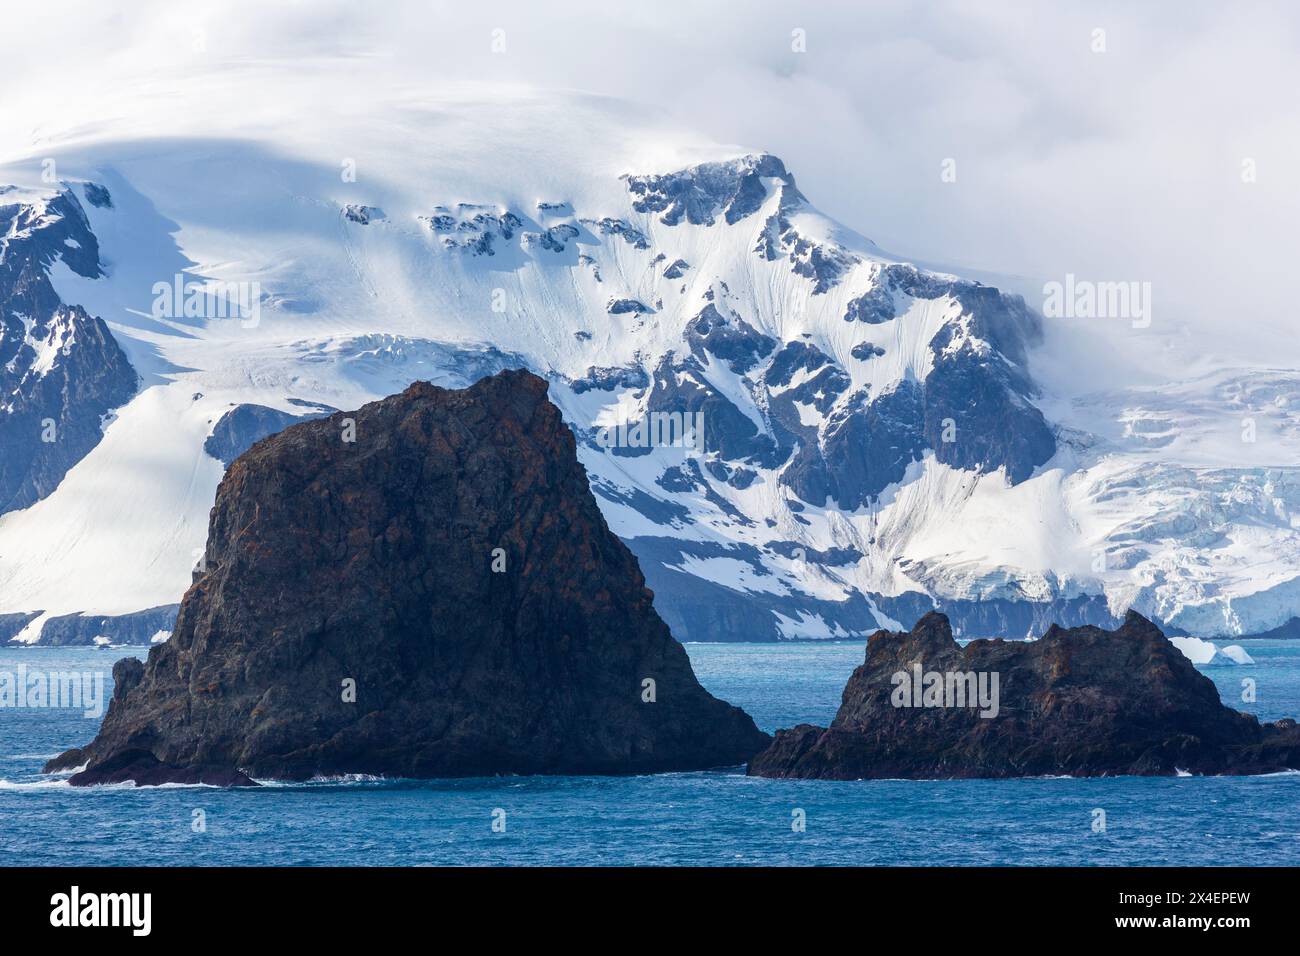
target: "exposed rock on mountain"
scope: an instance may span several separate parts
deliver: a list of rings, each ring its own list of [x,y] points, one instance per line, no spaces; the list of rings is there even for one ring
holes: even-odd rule
[[[137,388],[138,377],[104,322],[78,306],[64,305],[49,280],[49,269],[59,260],[76,275],[93,279],[102,276],[97,241],[75,196],[66,190],[49,195],[16,194],[6,205],[6,191],[0,191],[0,513],[25,508],[51,494],[64,475],[101,440],[104,416],[130,398]],[[107,192],[95,192],[87,184],[87,199],[112,207]]]
[[[707,352],[726,362],[732,372],[742,375],[750,370],[775,349],[776,341],[762,334],[738,317],[721,315],[713,302],[709,302],[687,327],[686,337],[694,354],[707,360],[703,353]]]
[[[611,368],[590,367],[585,376],[572,382],[570,386],[576,395],[595,389],[603,391],[611,391],[621,388],[641,389],[649,385],[649,377],[642,367],[634,365]]]
[[[679,225],[683,219],[693,225],[713,225],[719,212],[727,224],[733,224],[759,210],[767,196],[763,178],[772,177],[783,180],[792,190],[794,181],[778,158],[764,154],[723,162],[711,162],[667,174],[625,177],[629,191],[634,197],[633,208],[640,213],[659,213],[659,221],[670,226]]]
[[[87,200],[91,205],[100,208],[113,208],[113,203],[110,192],[104,185],[88,182],[84,184],[83,190]]]
[[[213,508],[204,571],[184,597],[172,640],[153,649],[143,667],[124,662],[103,727],[92,744],[50,761],[49,770],[89,764],[72,782],[192,780],[197,775],[239,783],[237,775],[299,779],[325,774],[364,773],[423,777],[507,773],[630,773],[697,769],[742,763],[769,742],[744,712],[712,697],[697,683],[684,650],[654,611],[635,558],[606,526],[575,456],[575,439],[546,395],[546,382],[526,372],[502,372],[459,392],[417,382],[401,394],[351,412],[293,426],[249,449],[226,473]]]
[[[369,205],[348,203],[342,207],[343,216],[350,221],[362,225],[368,225],[373,222],[381,221],[387,217],[381,208]]]
[[[855,670],[845,688],[840,709],[829,728],[804,725],[778,732],[772,746],[751,761],[747,772],[756,776],[836,779],[998,777],[1062,774],[1092,776],[1120,774],[1171,775],[1181,770],[1200,774],[1258,774],[1300,767],[1300,730],[1293,719],[1261,725],[1255,717],[1224,707],[1216,688],[1151,622],[1132,611],[1117,630],[1052,627],[1034,643],[980,639],[960,648],[943,614],[926,614],[909,633],[879,631],[868,640],[866,662]]]
[[[336,410],[325,406],[295,414],[259,405],[244,404],[235,406],[217,421],[212,433],[205,442],[204,449],[210,456],[228,466],[241,454],[262,438],[272,435],[297,422],[321,417]]]
[[[512,239],[523,223],[520,217],[511,211],[485,204],[459,203],[454,210],[445,206],[437,206],[431,216],[422,217],[434,234],[439,236],[447,249],[464,251],[473,256],[495,256],[498,245]]]
[[[598,220],[583,220],[584,223],[593,227],[603,236],[615,236],[620,238],[629,245],[640,250],[649,250],[649,242],[644,233],[632,226],[624,220],[610,217],[605,217]]]
[[[612,315],[621,315],[630,313],[637,314],[652,311],[645,304],[635,299],[627,298],[611,298],[606,307],[606,311]]]

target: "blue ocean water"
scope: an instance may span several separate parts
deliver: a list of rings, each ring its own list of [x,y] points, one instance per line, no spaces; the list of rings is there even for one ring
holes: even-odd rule
[[[1300,865],[1300,773],[1250,778],[1033,779],[1006,781],[775,781],[746,778],[740,770],[624,778],[504,778],[426,781],[336,781],[235,790],[195,787],[75,789],[38,773],[46,758],[92,738],[98,722],[75,709],[0,709],[0,861],[7,865],[205,865],[586,864],[961,865],[1024,864],[1227,865]],[[782,645],[688,645],[695,672],[710,691],[748,710],[764,730],[831,719],[848,675],[864,656],[862,642]],[[1243,641],[1255,665],[1203,667],[1229,704],[1270,719],[1300,715],[1300,641]],[[0,671],[103,671],[109,693],[111,662],[132,649],[0,648]],[[1251,705],[1240,700],[1242,679],[1255,679],[1259,700]],[[1092,829],[1096,808],[1106,811],[1106,831]],[[493,814],[505,810],[505,832],[492,832]],[[807,816],[804,833],[791,829],[796,809]]]

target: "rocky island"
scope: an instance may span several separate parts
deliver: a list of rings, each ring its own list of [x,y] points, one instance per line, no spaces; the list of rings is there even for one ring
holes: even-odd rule
[[[172,639],[151,649],[146,663],[130,657],[115,664],[113,700],[96,739],[49,762],[47,772],[84,767],[70,779],[77,785],[113,782],[249,784],[256,778],[300,779],[345,774],[427,777],[508,774],[629,774],[741,765],[771,741],[742,710],[712,697],[697,682],[684,649],[656,613],[635,557],[607,528],[575,452],[575,440],[538,376],[507,370],[458,392],[419,382],[389,399],[293,426],[256,444],[232,463],[217,492],[203,564],[182,601]]]
[[[1089,626],[1066,629],[1053,625],[1038,641],[974,640],[963,648],[954,639],[947,617],[931,612],[909,632],[879,631],[869,638],[865,662],[849,677],[838,713],[828,728],[806,725],[778,731],[772,745],[749,763],[748,774],[766,777],[838,779],[1007,777],[1049,775],[1257,774],[1300,768],[1300,730],[1291,718],[1266,724],[1222,704],[1217,688],[1149,621],[1132,610],[1115,631]]]

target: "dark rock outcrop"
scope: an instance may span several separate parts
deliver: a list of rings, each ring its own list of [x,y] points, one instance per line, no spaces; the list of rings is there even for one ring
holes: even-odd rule
[[[850,353],[853,358],[862,361],[867,361],[873,358],[885,355],[885,350],[871,342],[862,342],[853,346]]]
[[[1292,719],[1261,725],[1255,717],[1224,706],[1214,685],[1150,622],[1132,610],[1118,629],[1051,627],[1037,642],[975,641],[962,648],[953,639],[946,616],[927,613],[909,633],[879,631],[868,640],[866,660],[848,680],[839,710],[829,729],[806,725],[778,732],[771,748],[752,759],[747,772],[756,776],[829,779],[1003,777],[1045,775],[1173,775],[1180,770],[1200,774],[1253,774],[1300,768],[1300,731]],[[911,695],[912,687],[932,687],[925,674],[938,674],[948,696]],[[973,705],[957,693],[958,688],[996,690]],[[965,682],[952,678],[972,674]]]
[[[530,241],[539,245],[544,249],[558,254],[566,251],[569,242],[579,237],[580,233],[576,226],[566,223],[561,223],[547,228],[539,233],[529,233]]]
[[[88,182],[82,187],[87,200],[93,207],[113,209],[113,203],[110,192],[104,185]]]
[[[603,520],[575,454],[575,440],[536,375],[508,370],[456,392],[417,382],[401,394],[352,412],[296,425],[255,445],[229,467],[212,510],[204,573],[184,596],[172,640],[152,649],[144,666],[123,664],[101,732],[90,745],[50,761],[49,771],[88,764],[73,784],[124,778],[151,783],[222,774],[294,779],[349,773],[426,777],[511,773],[614,774],[700,769],[742,763],[770,741],[744,712],[710,696],[695,679],[686,653],[654,610],[636,560]]]
[[[607,312],[612,315],[637,314],[651,312],[650,308],[638,300],[631,298],[611,298],[607,304]]]
[[[764,381],[771,388],[781,388],[789,385],[796,374],[802,371],[811,373],[825,367],[832,362],[831,358],[814,345],[796,340],[785,344],[774,357],[764,374]]]
[[[220,786],[257,786],[256,782],[245,774],[227,767],[191,766],[178,766],[158,761],[150,751],[141,749],[120,751],[77,774],[75,781],[77,785],[86,786],[132,782],[138,786],[156,786],[170,783],[177,784]],[[68,755],[86,756],[82,751],[74,750]]]
[[[446,249],[462,250],[473,256],[495,256],[498,240],[508,243],[523,224],[522,219],[512,211],[485,204],[461,202],[454,209],[440,205],[435,207],[432,215],[420,217],[441,240]]]
[[[583,220],[584,223],[592,226],[605,236],[618,236],[635,248],[642,250],[649,250],[649,242],[644,233],[632,226],[624,220],[607,217],[597,220]]]

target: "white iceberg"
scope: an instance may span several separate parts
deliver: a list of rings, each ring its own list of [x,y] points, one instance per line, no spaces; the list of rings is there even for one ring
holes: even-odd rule
[[[1214,643],[1202,639],[1187,637],[1170,637],[1169,640],[1189,659],[1195,664],[1201,665],[1211,663],[1217,652],[1217,648]]]
[[[1231,645],[1219,649],[1218,654],[1232,661],[1237,664],[1247,665],[1256,663],[1249,653],[1239,645]]]
[[[1197,638],[1187,637],[1170,637],[1169,640],[1190,660],[1197,665],[1231,664],[1242,665],[1255,663],[1252,657],[1239,645],[1231,645],[1220,649],[1213,642]]]

